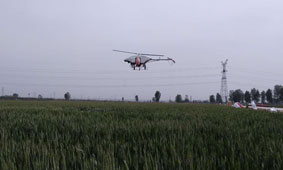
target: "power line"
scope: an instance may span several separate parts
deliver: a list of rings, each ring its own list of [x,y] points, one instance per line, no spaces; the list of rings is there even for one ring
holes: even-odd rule
[[[264,70],[252,69],[251,71],[250,68],[242,67],[230,67],[233,69],[233,73],[236,69],[237,72],[241,72],[247,74],[258,75],[265,76],[263,75],[270,76],[270,75],[277,76],[283,76],[283,74],[279,72],[272,72]]]
[[[232,77],[240,77],[237,79],[245,80],[243,79],[248,78],[249,81],[253,80],[257,80],[263,82],[264,82],[268,81],[273,83],[276,82],[280,81],[281,80],[275,79],[277,80],[273,79],[266,78],[266,76],[258,75],[253,75],[241,74],[233,73],[229,75]],[[282,79],[281,82],[282,81],[283,81]]]
[[[41,73],[50,73],[55,74],[53,73],[72,74],[78,73],[91,74],[97,74],[104,75],[108,74],[127,73],[132,72],[132,70],[90,70],[72,69],[68,69],[60,70],[52,69],[32,68],[28,68],[27,70],[22,68],[1,68],[1,72],[17,72],[24,73],[22,72]],[[162,73],[183,72],[195,70],[206,70],[204,69],[210,70],[215,69],[219,69],[219,67],[192,67],[190,68],[185,68],[173,69],[167,70],[169,69],[163,70],[152,70],[142,71],[136,70],[136,72],[141,72],[144,74],[153,74]]]
[[[27,83],[3,83],[3,84],[15,86],[38,86],[47,87],[45,86],[54,87],[65,87],[86,88],[121,88],[138,87],[154,87],[171,86],[181,86],[194,85],[211,84],[218,84],[217,80],[213,82],[199,82],[181,83],[177,83],[159,84],[147,84],[129,85],[85,85],[67,84],[45,84]]]
[[[269,89],[270,87],[262,85],[254,84],[249,83],[251,82],[244,82],[232,81],[234,80],[231,81],[230,79],[229,84],[230,84],[238,86],[245,86],[249,88],[259,88],[259,86],[263,89]]]
[[[149,79],[170,79],[189,78],[201,78],[214,77],[218,77],[221,75],[217,74],[203,74],[201,75],[178,75],[176,76],[172,75],[158,76],[136,77],[138,76],[132,77],[130,77],[134,75],[132,75],[125,77],[126,76],[112,77],[105,77],[85,76],[63,76],[51,75],[53,76],[39,75],[36,76],[32,75],[21,75],[19,76],[27,78],[36,77],[52,79],[58,79],[63,80],[61,79],[68,80],[93,80],[91,81],[100,80],[128,80],[126,81],[132,80],[136,81],[138,79],[148,80]]]

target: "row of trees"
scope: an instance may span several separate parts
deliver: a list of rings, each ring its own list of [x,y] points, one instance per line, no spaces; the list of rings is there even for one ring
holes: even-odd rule
[[[218,93],[216,95],[216,100],[214,95],[210,95],[209,100],[210,103],[223,103],[221,95]]]
[[[175,98],[175,102],[180,103],[186,103],[190,102],[188,96],[189,95],[185,95],[185,99],[183,100],[181,95],[179,93]]]
[[[154,97],[152,99],[153,102],[159,102],[161,97],[161,95],[160,91],[156,91]],[[135,95],[135,101],[138,102],[139,100],[139,99],[138,95]],[[123,99],[122,100],[123,102]]]
[[[181,95],[179,93],[175,98],[175,102],[179,103],[188,102],[189,102],[189,100],[188,95],[185,95],[185,99],[183,100]],[[161,97],[161,93],[160,91],[156,91],[154,95],[154,97],[152,97],[152,101],[155,102],[159,102]],[[64,95],[65,100],[70,100],[71,98],[71,94],[68,92],[67,91]],[[139,96],[137,95],[135,95],[135,101],[138,102],[139,100]],[[122,97],[122,101],[124,101],[124,97]]]
[[[180,94],[177,94],[176,98],[175,96],[175,102],[180,103],[189,102],[189,100],[188,95],[185,95],[185,99],[183,100],[182,96]],[[155,102],[159,102],[161,97],[161,95],[160,91],[156,91],[154,97],[152,97],[152,101]],[[135,101],[138,102],[139,100],[139,99],[138,95],[135,95]],[[122,100],[123,102],[123,99]]]
[[[274,103],[278,103],[283,102],[283,86],[281,85],[276,85],[275,84],[273,92],[271,89],[267,89],[266,91],[261,91],[261,92],[257,89],[254,88],[249,91],[245,91],[245,93],[240,89],[235,90],[231,90],[229,94],[229,101],[247,103],[251,103],[251,101],[254,101],[258,103],[260,100],[262,104],[263,103],[270,103],[270,104]],[[214,95],[211,95],[209,98],[210,103],[221,103],[223,102],[220,94],[218,93],[217,92],[216,98],[216,100]]]
[[[229,94],[229,101],[247,103],[251,103],[251,101],[259,102],[264,103],[268,102],[269,103],[278,103],[283,102],[283,86],[281,85],[276,85],[275,84],[273,92],[271,89],[266,89],[268,90],[259,92],[259,90],[254,88],[249,91],[245,91],[245,93],[240,89],[235,90],[231,90]],[[210,95],[209,100],[210,103],[223,103],[221,95],[217,92],[216,97],[216,99],[214,95]],[[186,102],[190,102],[188,96],[189,95],[185,95],[185,99],[183,100],[181,95],[179,93],[175,98],[175,102],[180,103]],[[159,102],[161,97],[161,95],[160,91],[156,91],[153,98],[152,99],[153,102]],[[70,100],[71,98],[71,94],[67,91],[64,95],[65,100]],[[18,94],[14,93],[12,97],[16,99],[18,98]],[[139,102],[139,98],[137,94],[135,97],[135,101]],[[38,99],[43,99],[42,95],[38,95]]]

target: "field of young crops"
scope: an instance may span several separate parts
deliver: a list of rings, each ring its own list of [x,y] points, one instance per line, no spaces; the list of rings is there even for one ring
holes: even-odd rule
[[[283,169],[283,115],[279,113],[271,113],[263,111],[257,111],[231,108],[226,106],[186,104],[142,103],[82,102],[46,101],[0,101],[0,170],[11,170],[15,169],[22,170],[59,169],[63,170],[80,169],[112,170],[117,169],[133,170],[138,169],[150,170],[154,169],[158,170],[193,169]]]

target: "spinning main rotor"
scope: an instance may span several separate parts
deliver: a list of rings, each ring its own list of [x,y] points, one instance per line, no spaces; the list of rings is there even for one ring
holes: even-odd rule
[[[152,56],[160,56],[161,57],[165,55],[155,54],[149,54],[141,53],[131,52],[118,50],[114,50],[112,51],[118,52],[132,54],[139,55]]]

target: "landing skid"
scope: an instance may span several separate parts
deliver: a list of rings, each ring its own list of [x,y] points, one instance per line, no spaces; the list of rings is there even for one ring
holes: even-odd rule
[[[147,69],[146,65],[136,66],[137,65],[132,65],[130,66],[134,69],[132,70],[147,70]],[[139,69],[136,69],[137,68]]]
[[[146,68],[142,67],[134,67],[133,70],[138,70],[136,71],[144,70],[148,70]]]

